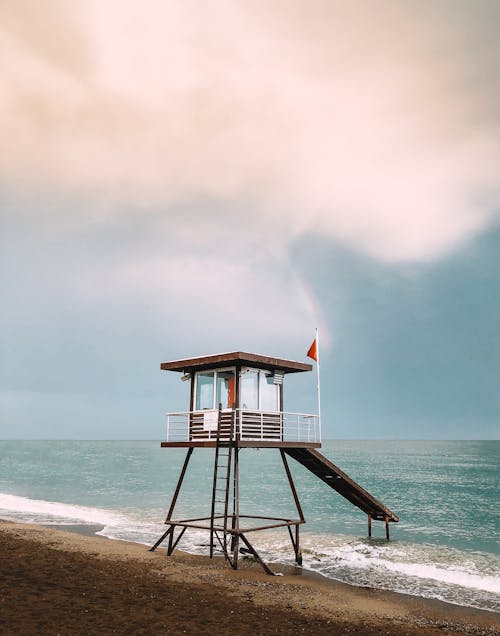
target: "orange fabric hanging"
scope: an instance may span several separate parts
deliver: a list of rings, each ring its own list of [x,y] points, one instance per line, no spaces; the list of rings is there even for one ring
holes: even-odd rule
[[[227,408],[233,408],[233,405],[235,401],[235,380],[234,376],[233,376],[228,379],[228,401]]]

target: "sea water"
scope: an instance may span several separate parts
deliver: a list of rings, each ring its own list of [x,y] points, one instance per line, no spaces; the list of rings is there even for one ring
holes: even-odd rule
[[[307,523],[300,528],[304,568],[354,585],[375,587],[500,612],[500,494],[500,441],[328,441],[320,451],[400,517],[400,523],[390,525],[391,540],[385,541],[385,524],[373,521],[372,538],[367,537],[367,516],[293,460],[289,460]],[[185,455],[186,449],[163,449],[154,441],[0,441],[0,519],[58,525],[99,526],[101,536],[152,545],[165,529],[163,524]],[[297,518],[297,514],[278,451],[247,449],[240,451],[240,513]],[[195,449],[173,518],[210,515],[214,452],[207,449]],[[267,562],[290,564],[294,562],[292,546],[285,528],[251,534],[252,543]],[[208,532],[187,530],[178,548],[201,554],[207,554]]]

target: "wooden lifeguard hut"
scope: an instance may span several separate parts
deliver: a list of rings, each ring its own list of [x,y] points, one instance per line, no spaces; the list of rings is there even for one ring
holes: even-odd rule
[[[165,448],[187,447],[187,453],[165,522],[168,528],[150,550],[154,551],[163,541],[168,540],[167,552],[170,556],[188,528],[205,529],[210,533],[210,557],[214,555],[214,547],[220,546],[222,553],[233,569],[237,569],[240,548],[253,555],[261,564],[267,573],[273,574],[247,538],[250,533],[273,528],[287,527],[297,562],[302,563],[299,528],[305,520],[287,459],[291,457],[307,468],[330,487],[335,490],[368,515],[368,530],[371,537],[371,519],[385,521],[387,539],[389,539],[389,522],[398,522],[398,517],[316,450],[322,446],[319,416],[310,414],[283,412],[283,387],[286,374],[311,371],[311,364],[250,353],[233,352],[161,363],[161,369],[182,373],[181,379],[190,382],[190,407],[188,412],[167,414],[167,435],[161,446]],[[293,519],[244,514],[240,512],[239,497],[239,451],[245,448],[274,448],[279,450],[298,515]],[[194,448],[215,448],[210,516],[174,520],[173,513]]]

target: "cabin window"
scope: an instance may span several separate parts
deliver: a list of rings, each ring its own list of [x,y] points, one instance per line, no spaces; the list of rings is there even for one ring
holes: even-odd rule
[[[248,369],[242,373],[240,383],[241,397],[240,401],[242,409],[277,412],[280,410],[279,393],[279,385],[275,384],[273,380],[273,376],[270,372]]]
[[[240,384],[241,396],[241,405],[243,409],[255,410],[259,410],[259,371],[247,370],[241,376]]]
[[[196,410],[213,409],[214,395],[214,372],[205,372],[203,373],[198,373],[196,377],[197,380],[196,385]]]
[[[235,400],[235,374],[234,370],[229,370],[199,372],[196,375],[195,410],[218,409],[219,403],[221,403],[223,409],[227,409],[232,408]]]
[[[264,411],[279,411],[279,388],[277,384],[274,384],[274,380],[273,375],[261,372],[260,377],[260,409]]]

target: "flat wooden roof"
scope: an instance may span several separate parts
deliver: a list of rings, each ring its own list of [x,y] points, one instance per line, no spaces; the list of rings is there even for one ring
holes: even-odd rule
[[[279,370],[285,373],[303,372],[312,370],[312,364],[266,356],[258,354],[242,352],[232,352],[230,353],[223,353],[162,363],[160,369],[188,373],[197,371],[238,365],[247,366],[268,370]]]

